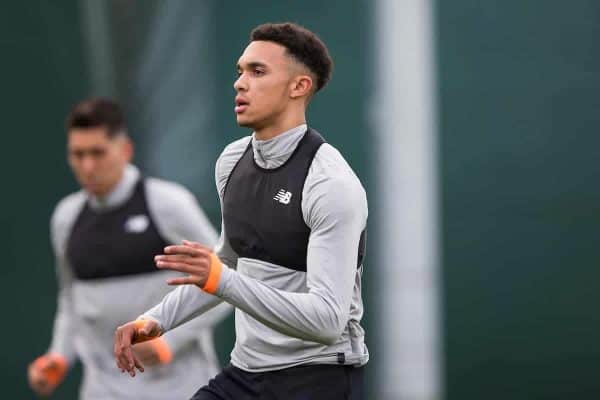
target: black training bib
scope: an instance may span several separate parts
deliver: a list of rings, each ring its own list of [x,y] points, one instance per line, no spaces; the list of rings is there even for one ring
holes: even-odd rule
[[[264,169],[256,164],[253,157],[252,142],[250,142],[244,153],[231,172],[225,189],[223,203],[223,217],[226,234],[232,247],[239,257],[253,258],[275,264],[298,271],[306,271],[306,258],[310,230],[303,218],[301,205],[303,188],[311,164],[316,153],[325,140],[315,131],[309,128],[288,160],[279,167],[272,169]],[[359,247],[359,266],[364,252],[365,236],[363,231]]]
[[[132,197],[121,206],[105,211],[97,211],[92,209],[87,202],[78,216],[71,232],[67,245],[67,258],[75,276],[82,280],[104,278],[152,272],[157,271],[154,264],[154,255],[162,253],[167,243],[159,234],[148,210],[145,191],[145,181],[141,178],[136,184]]]

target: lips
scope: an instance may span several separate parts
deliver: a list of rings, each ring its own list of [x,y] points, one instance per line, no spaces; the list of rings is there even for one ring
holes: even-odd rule
[[[240,114],[244,112],[247,108],[249,104],[249,102],[245,99],[241,97],[237,96],[235,99],[235,106],[234,111],[236,114]]]

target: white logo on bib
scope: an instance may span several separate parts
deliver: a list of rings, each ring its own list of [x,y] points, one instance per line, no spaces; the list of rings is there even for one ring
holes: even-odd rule
[[[281,203],[286,205],[289,204],[292,196],[292,193],[284,189],[280,189],[273,199]]]
[[[149,218],[145,215],[135,215],[129,217],[125,223],[124,227],[126,232],[131,233],[141,233],[145,231],[148,227],[150,223]]]

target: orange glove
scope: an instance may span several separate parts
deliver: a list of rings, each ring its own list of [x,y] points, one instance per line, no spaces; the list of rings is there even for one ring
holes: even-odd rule
[[[66,358],[56,353],[48,353],[39,357],[30,364],[28,370],[28,378],[30,386],[35,392],[41,395],[47,395],[51,394],[64,378],[68,369],[68,364]]]

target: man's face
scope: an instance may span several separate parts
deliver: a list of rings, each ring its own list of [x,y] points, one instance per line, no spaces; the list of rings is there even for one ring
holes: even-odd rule
[[[263,41],[253,41],[248,45],[238,61],[238,78],[233,85],[237,93],[234,110],[236,114],[237,123],[242,126],[258,129],[273,124],[285,111],[290,101],[289,92],[290,84],[294,76],[295,63],[286,53],[286,48],[273,42]]]
[[[92,128],[76,128],[69,131],[68,136],[68,161],[79,184],[87,191],[97,196],[103,196],[109,193],[121,179],[124,169],[131,159],[133,152],[131,143],[125,135],[118,135],[112,138],[108,136],[106,127],[94,127]]]

